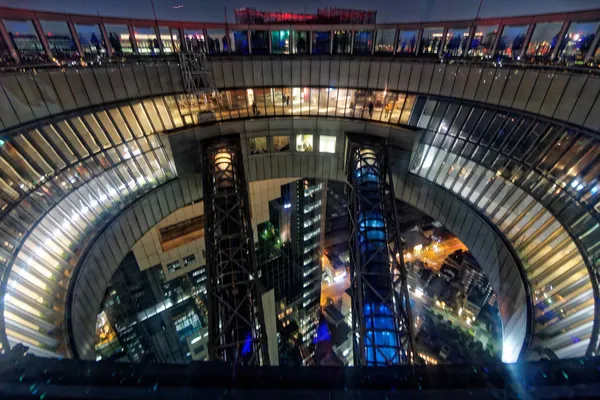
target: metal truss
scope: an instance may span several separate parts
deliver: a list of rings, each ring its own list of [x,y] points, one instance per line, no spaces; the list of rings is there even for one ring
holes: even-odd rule
[[[386,149],[382,143],[364,142],[359,139],[354,141],[349,137],[347,173],[352,190],[350,197],[350,218],[351,222],[350,253],[351,262],[353,315],[355,366],[381,366],[399,364],[412,364],[414,360],[413,347],[412,321],[407,283],[407,275],[402,255],[401,237],[398,229],[392,178],[390,174]]]
[[[203,186],[205,218],[205,238],[207,258],[209,325],[209,359],[240,365],[269,365],[262,305],[262,290],[258,279],[250,214],[250,207],[239,142],[239,138],[226,138],[204,142],[202,146],[203,160]]]
[[[179,53],[180,61],[180,66],[183,80],[184,88],[187,93],[196,94],[207,92],[212,92],[216,90],[214,84],[206,55],[204,52],[197,52],[183,51]]]

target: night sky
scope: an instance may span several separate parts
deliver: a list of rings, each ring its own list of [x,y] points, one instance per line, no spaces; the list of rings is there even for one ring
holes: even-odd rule
[[[158,19],[223,22],[226,7],[229,21],[233,22],[233,9],[241,7],[251,7],[263,10],[301,12],[315,13],[318,7],[332,6],[378,10],[377,22],[400,22],[471,19],[476,16],[479,0],[339,0],[335,1],[311,0],[286,0],[282,1],[268,0],[154,0]],[[151,0],[0,0],[1,6],[83,14],[99,14],[105,16],[114,16],[134,18],[153,18]],[[600,8],[600,0],[484,0],[479,17],[493,17],[538,14]]]

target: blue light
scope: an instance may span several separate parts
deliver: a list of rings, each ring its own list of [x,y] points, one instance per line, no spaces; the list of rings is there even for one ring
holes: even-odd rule
[[[284,205],[284,209],[288,209],[291,208],[291,204],[289,203],[285,204]]]
[[[250,353],[251,351],[252,337],[250,333],[248,333],[248,335],[244,343],[244,345],[242,349],[241,354],[244,356]]]

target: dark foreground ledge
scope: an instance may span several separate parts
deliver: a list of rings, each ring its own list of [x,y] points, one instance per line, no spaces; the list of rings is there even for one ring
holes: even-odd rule
[[[600,397],[600,358],[587,358],[516,364],[470,365],[449,365],[377,368],[349,368],[325,367],[303,368],[279,367],[242,367],[234,368],[218,363],[195,363],[184,365],[132,364],[107,361],[94,362],[49,359],[30,357],[12,358],[0,354],[0,399],[167,399],[171,400],[220,398],[225,399],[301,399],[305,400],[350,398],[359,399],[506,399],[519,398],[524,399],[565,398],[590,399]]]

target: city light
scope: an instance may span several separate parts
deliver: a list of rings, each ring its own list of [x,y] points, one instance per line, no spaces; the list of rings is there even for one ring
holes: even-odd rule
[[[415,297],[419,299],[423,297],[424,293],[422,289],[420,288],[416,288],[414,294],[415,292]]]

